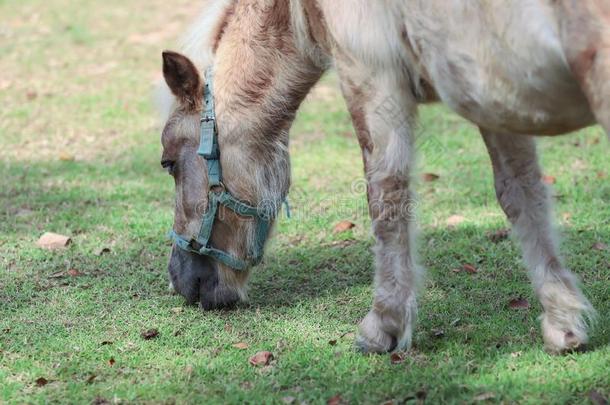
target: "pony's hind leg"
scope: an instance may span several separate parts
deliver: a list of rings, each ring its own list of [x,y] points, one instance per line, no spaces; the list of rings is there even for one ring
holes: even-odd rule
[[[411,120],[415,114],[416,105],[408,91],[409,86],[392,72],[377,72],[373,74],[364,67],[351,63],[342,64],[337,62],[345,98],[348,105],[362,150],[366,174],[368,203],[376,245],[374,250],[376,259],[375,290],[372,308],[360,324],[357,345],[364,352],[383,352],[410,347],[417,310],[416,291],[420,270],[415,261],[414,222],[411,217],[413,200],[409,175],[412,162],[413,136]]]
[[[483,137],[491,158],[494,173],[496,193],[499,202],[513,226],[513,232],[521,245],[525,263],[529,271],[534,288],[544,310],[542,317],[542,329],[544,341],[548,352],[559,353],[577,348],[587,342],[587,321],[594,315],[594,310],[579,288],[577,279],[562,263],[559,257],[555,234],[550,217],[551,210],[547,189],[541,179],[541,171],[538,163],[535,142],[531,137],[520,135],[496,134],[482,130]]]

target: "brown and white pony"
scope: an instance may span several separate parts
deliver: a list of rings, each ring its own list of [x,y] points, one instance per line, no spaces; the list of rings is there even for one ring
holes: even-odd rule
[[[414,220],[402,210],[412,199],[414,136],[418,103],[440,100],[479,127],[491,158],[498,201],[511,222],[538,297],[543,307],[542,330],[547,350],[556,353],[580,347],[587,341],[588,321],[595,311],[579,289],[577,279],[561,261],[550,215],[549,195],[541,177],[533,135],[559,135],[598,123],[610,132],[610,3],[606,0],[374,0],[218,0],[209,2],[205,13],[187,38],[182,54],[164,52],[164,78],[174,97],[162,138],[164,163],[176,181],[175,231],[184,236],[198,233],[202,214],[207,208],[206,162],[197,154],[205,70],[213,65],[217,124],[224,184],[233,196],[254,206],[265,200],[280,204],[290,187],[288,133],[298,107],[326,69],[336,67],[361,148],[368,182],[368,198],[376,243],[375,293],[372,308],[360,324],[358,346],[369,353],[409,348],[417,311],[416,290],[422,271],[415,260]],[[174,246],[168,268],[176,291],[207,308],[223,306],[244,298],[248,271],[236,271],[209,258],[186,252]],[[243,259],[253,239],[254,224],[222,206],[211,236],[212,245]],[[398,107],[393,115],[378,107],[389,99]]]

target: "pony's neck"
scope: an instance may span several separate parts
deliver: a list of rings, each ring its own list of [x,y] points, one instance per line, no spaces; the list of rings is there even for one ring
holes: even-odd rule
[[[223,157],[221,162],[226,175],[234,178],[226,180],[238,195],[243,195],[254,203],[267,199],[276,202],[288,193],[289,181],[288,132],[299,106],[313,85],[318,81],[324,70],[301,50],[294,35],[289,0],[254,0],[231,2],[218,29],[218,41],[214,57],[215,85],[215,96],[219,130],[219,141]]]

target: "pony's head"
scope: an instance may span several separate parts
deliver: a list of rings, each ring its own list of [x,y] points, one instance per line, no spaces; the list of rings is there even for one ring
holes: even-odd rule
[[[162,134],[163,153],[161,163],[174,179],[176,193],[173,232],[177,239],[172,248],[169,271],[173,288],[191,303],[199,303],[202,308],[209,309],[227,306],[245,298],[245,285],[250,267],[258,261],[253,259],[253,253],[263,246],[278,209],[286,197],[290,183],[290,164],[288,152],[288,131],[299,105],[311,87],[320,77],[323,70],[298,50],[292,33],[290,12],[286,1],[277,1],[285,6],[266,8],[251,7],[248,2],[229,2],[216,28],[205,34],[196,28],[198,46],[186,46],[190,57],[174,52],[163,52],[163,73],[167,86],[171,91],[173,104]],[[207,127],[207,139],[202,134],[206,109],[205,71],[213,72],[214,123]],[[220,151],[218,161],[222,175],[220,185],[213,174],[214,164],[203,151],[205,140],[212,142],[212,135]],[[246,214],[232,204],[217,204],[215,198],[222,195],[246,207],[261,208],[261,216]],[[196,58],[210,49],[213,56],[207,62]],[[217,209],[213,215],[209,215],[211,209]],[[266,226],[261,226],[261,221],[267,221]]]

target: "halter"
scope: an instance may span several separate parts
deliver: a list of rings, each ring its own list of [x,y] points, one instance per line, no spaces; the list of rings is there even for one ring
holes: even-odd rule
[[[204,158],[207,164],[208,178],[208,209],[203,215],[199,233],[189,238],[179,235],[173,229],[168,235],[178,247],[186,251],[213,258],[233,269],[242,271],[260,263],[263,256],[265,243],[268,237],[272,221],[277,216],[278,207],[254,207],[237,199],[227,190],[222,182],[222,174],[213,93],[213,72],[211,67],[206,70],[206,82],[204,90],[204,98],[205,108],[201,116],[200,139],[200,145],[197,153]],[[219,205],[224,206],[240,216],[253,218],[256,223],[255,239],[249,250],[246,260],[242,260],[229,253],[211,246],[210,240]]]

